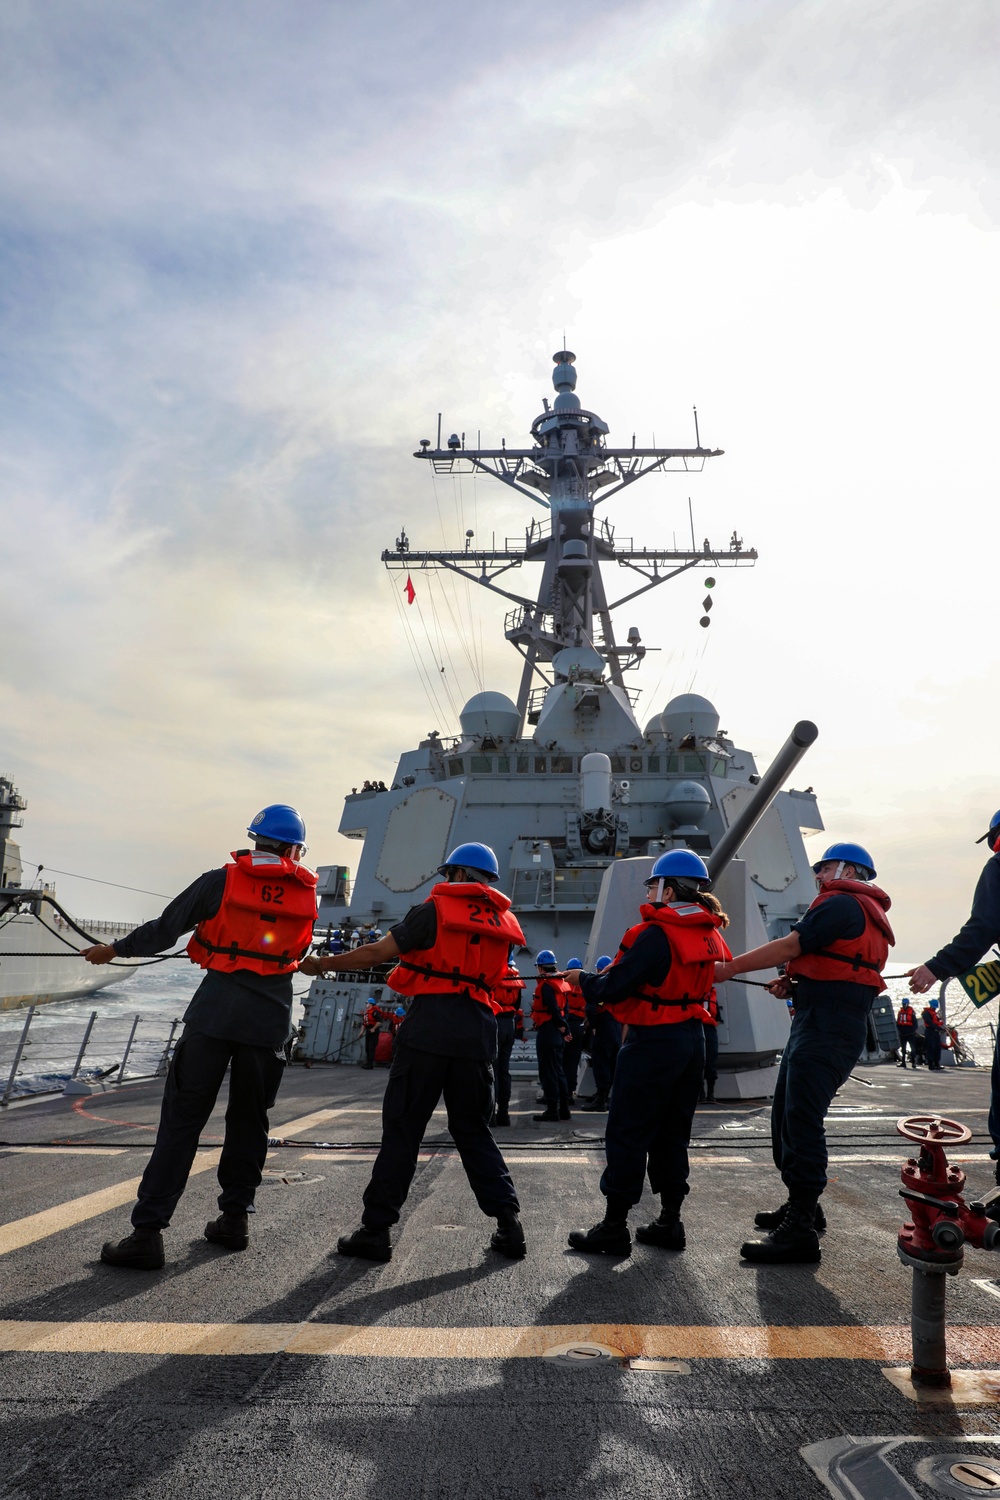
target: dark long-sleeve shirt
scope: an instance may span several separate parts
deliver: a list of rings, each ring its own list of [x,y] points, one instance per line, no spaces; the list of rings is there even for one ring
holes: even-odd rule
[[[586,1001],[611,1006],[637,995],[642,984],[657,987],[663,983],[670,969],[672,957],[669,940],[661,928],[652,926],[644,929],[620,961],[608,967],[600,974],[584,974],[581,979],[581,989]]]
[[[991,946],[1000,942],[1000,855],[994,854],[984,867],[975,889],[970,917],[955,938],[928,961],[926,966],[940,979],[946,979],[965,972],[977,964]]]
[[[208,969],[182,1017],[188,1027],[217,1039],[281,1050],[289,1033],[292,999],[292,975],[261,975],[247,969],[228,973]],[[173,946],[179,938],[218,913],[225,889],[226,869],[222,868],[205,872],[169,903],[159,917],[147,922],[112,944],[117,954],[124,958],[153,956]]]

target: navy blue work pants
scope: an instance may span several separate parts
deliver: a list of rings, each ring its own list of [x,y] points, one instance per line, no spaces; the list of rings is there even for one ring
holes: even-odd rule
[[[654,1026],[629,1026],[627,1037],[618,1054],[605,1137],[607,1165],[600,1183],[602,1193],[622,1206],[639,1203],[647,1171],[651,1188],[661,1196],[665,1209],[678,1210],[688,1190],[688,1145],[704,1069],[704,1043],[702,1022],[693,1018],[684,1022]]]
[[[608,1010],[600,1008],[594,1021],[591,1048],[591,1063],[597,1092],[606,1098],[610,1094],[614,1078],[616,1060],[622,1044],[621,1025]]]
[[[221,1191],[217,1203],[223,1212],[245,1213],[253,1203],[267,1154],[269,1129],[268,1112],[274,1103],[286,1064],[271,1048],[225,1041],[186,1028],[176,1046],[166,1080],[156,1141],[139,1186],[131,1223],[137,1228],[167,1228],[188,1179],[202,1131],[214,1108],[228,1066],[231,1070],[224,1142],[217,1173]]]
[[[942,1034],[940,1029],[927,1025],[925,1032],[925,1052],[928,1069],[935,1070],[941,1066]]]
[[[556,1109],[569,1106],[569,1089],[564,1067],[565,1044],[562,1033],[554,1021],[546,1021],[536,1028],[536,1051],[539,1079],[547,1107]]]
[[[570,1015],[566,1021],[571,1034],[571,1040],[564,1044],[564,1069],[569,1095],[573,1096],[576,1092],[586,1030],[584,1018]]]
[[[508,1113],[511,1094],[510,1060],[515,1038],[515,1016],[513,1011],[496,1015],[497,1029],[497,1055],[494,1067],[495,1079],[495,1106],[498,1114]]]
[[[790,1035],[783,1053],[772,1103],[771,1124],[773,1158],[790,1195],[819,1197],[826,1187],[828,1158],[824,1121],[831,1102],[856,1065],[866,1042],[867,1007],[797,997]]]
[[[915,1040],[916,1034],[916,1027],[907,1027],[896,1025],[899,1038],[900,1063],[905,1067],[907,1046],[909,1046],[911,1066],[915,1067],[917,1062]]]
[[[363,1223],[369,1228],[383,1228],[397,1223],[416,1169],[419,1148],[433,1112],[442,1096],[447,1110],[447,1124],[479,1206],[487,1216],[496,1217],[507,1209],[518,1210],[519,1203],[507,1166],[488,1126],[494,1103],[492,1067],[489,1062],[422,1051],[409,1046],[398,1034],[383,1101],[381,1147],[363,1198]]]
[[[717,1024],[702,1023],[704,1029],[705,1057],[704,1081],[708,1090],[713,1090],[718,1077],[717,1063],[719,1048]]]

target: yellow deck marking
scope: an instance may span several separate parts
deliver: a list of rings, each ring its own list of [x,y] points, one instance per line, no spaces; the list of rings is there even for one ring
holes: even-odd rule
[[[221,1324],[217,1323],[0,1321],[0,1351],[218,1356],[273,1354],[404,1359],[529,1359],[542,1357],[547,1349],[570,1342],[599,1343],[630,1357],[695,1359],[849,1360],[908,1361],[912,1350],[909,1326],[763,1326],[577,1325],[442,1328],[369,1326],[311,1323]],[[1000,1326],[949,1328],[949,1358],[978,1364],[1000,1356]]]
[[[70,1146],[58,1147],[23,1145],[11,1145],[0,1148],[4,1154],[35,1154],[50,1156],[80,1155],[94,1157],[104,1157],[125,1155],[127,1148],[99,1147],[74,1147]]]
[[[134,1177],[126,1181],[82,1196],[0,1227],[0,1255],[22,1248],[79,1223],[100,1215],[131,1201],[135,1196],[141,1177]],[[212,1169],[217,1165],[221,1154],[219,1148],[197,1154],[191,1169],[191,1176]]]
[[[342,1115],[357,1112],[343,1108],[328,1108],[312,1112],[304,1116],[277,1125],[272,1123],[270,1129],[273,1136],[297,1135]],[[382,1111],[371,1111],[377,1113]]]

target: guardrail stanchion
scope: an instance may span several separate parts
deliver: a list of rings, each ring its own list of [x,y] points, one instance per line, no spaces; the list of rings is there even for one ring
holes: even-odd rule
[[[157,1066],[155,1076],[165,1075],[168,1069],[173,1045],[174,1037],[180,1022],[176,1017],[171,1024],[171,1028],[164,1051]]]
[[[0,1106],[7,1106],[15,1082],[17,1071],[36,1007],[32,1004],[28,1009],[26,1019],[15,1052],[10,1073],[3,1094],[0,1098]]]
[[[137,1029],[141,1019],[140,1015],[136,1013],[118,1071],[118,1082],[119,1084],[124,1080],[125,1070],[133,1044]]]
[[[92,1012],[84,1033],[83,1039],[75,1065],[63,1092],[64,1096],[83,1095],[90,1095],[93,1091],[90,1085],[78,1079],[78,1075],[98,1014],[96,1010]]]

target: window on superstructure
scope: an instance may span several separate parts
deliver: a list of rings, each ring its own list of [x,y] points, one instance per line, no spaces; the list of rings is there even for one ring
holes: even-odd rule
[[[727,763],[726,760],[720,757],[713,757],[711,765],[712,774],[718,776],[725,776]]]
[[[615,773],[624,773],[626,769],[626,762],[624,757],[620,755],[614,755],[610,757],[611,763],[611,770]]]
[[[496,769],[499,774],[509,774],[510,770],[510,757],[506,755],[498,755],[496,761]]]
[[[528,774],[531,768],[529,755],[518,755],[516,761],[516,772],[519,774]]]
[[[573,770],[573,756],[553,756],[551,760],[551,771],[555,774],[570,774]]]
[[[681,757],[681,769],[686,772],[699,772],[705,770],[704,757],[697,755],[687,754]]]
[[[484,754],[472,754],[470,761],[470,768],[472,772],[491,773],[493,768],[492,757]]]
[[[660,768],[660,755],[650,755],[648,758],[648,770],[651,772],[659,772]]]
[[[537,774],[545,774],[546,770],[546,756],[534,756],[534,772]]]
[[[447,762],[448,776],[459,776],[464,774],[464,762],[462,758],[450,758]]]

